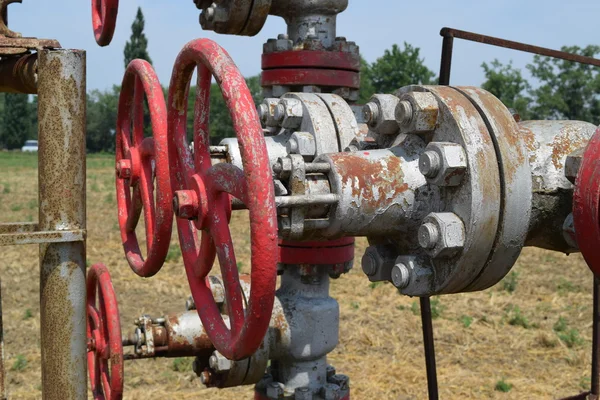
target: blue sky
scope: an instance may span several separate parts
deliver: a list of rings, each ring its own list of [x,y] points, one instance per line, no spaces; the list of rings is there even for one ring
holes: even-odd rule
[[[403,0],[350,0],[349,9],[338,17],[338,34],[358,43],[364,58],[372,62],[395,43],[407,42],[420,48],[427,66],[438,74],[441,47],[440,28],[447,26],[558,49],[563,45],[577,45],[600,44],[600,1],[594,0],[485,0],[431,1],[423,2]],[[28,36],[59,39],[63,47],[87,49],[88,53],[88,89],[105,89],[120,82],[124,70],[122,53],[137,7],[142,6],[146,20],[146,33],[149,39],[149,51],[162,84],[167,85],[176,55],[185,43],[195,38],[206,37],[214,39],[228,51],[246,76],[254,75],[260,72],[260,56],[262,44],[268,39],[286,31],[284,21],[277,17],[270,17],[262,31],[256,37],[235,37],[202,31],[198,22],[199,13],[191,0],[122,0],[116,34],[110,48],[100,48],[95,44],[91,28],[91,0],[24,0],[22,4],[9,5],[10,27]],[[515,66],[522,68],[531,60],[531,56],[497,48],[456,40],[451,83],[478,85],[484,80],[480,63],[497,58],[504,62],[513,61]]]

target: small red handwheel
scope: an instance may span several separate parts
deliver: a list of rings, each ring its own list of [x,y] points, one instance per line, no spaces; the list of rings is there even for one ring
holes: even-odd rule
[[[92,0],[92,23],[96,42],[101,46],[105,46],[109,45],[113,37],[116,25],[119,4],[119,0]]]
[[[260,345],[269,325],[274,300],[276,281],[276,267],[278,259],[276,210],[272,174],[262,130],[252,97],[244,79],[228,53],[212,40],[200,39],[187,44],[177,58],[170,85],[168,105],[169,133],[169,157],[175,209],[181,249],[188,279],[197,310],[209,337],[217,350],[229,359],[238,360],[251,356]],[[232,119],[242,157],[243,171],[231,164],[224,163],[211,166],[209,131],[209,105],[211,81],[213,75],[220,86]],[[245,311],[235,254],[228,223],[231,206],[230,195],[241,200],[249,210],[251,234],[251,291]],[[205,279],[214,264],[215,252],[218,257],[226,293],[230,327],[225,324]],[[198,68],[197,94],[194,117],[194,154],[189,151],[186,136],[186,111],[188,103],[188,89],[193,73]],[[198,240],[196,229],[202,230],[202,240]]]
[[[576,237],[578,246],[586,262],[595,275],[600,277],[600,127],[598,129],[588,144],[582,158],[581,164],[576,179],[573,197],[573,215]]]
[[[123,368],[123,352],[119,314],[116,297],[108,269],[102,264],[95,264],[89,270],[87,276],[87,332],[88,350],[87,357],[89,378],[94,399],[111,400],[117,400],[122,398],[124,377]]]
[[[169,173],[166,109],[163,91],[158,79],[151,65],[144,60],[134,60],[129,65],[125,73],[119,100],[116,136],[116,180],[117,200],[119,213],[118,217],[123,245],[128,262],[135,273],[144,277],[154,276],[163,265],[168,252],[171,237],[173,216],[171,187]],[[144,260],[135,231],[143,208],[144,214],[147,254]],[[144,138],[144,93],[148,101],[153,136]],[[156,179],[156,195],[154,189],[154,175]]]

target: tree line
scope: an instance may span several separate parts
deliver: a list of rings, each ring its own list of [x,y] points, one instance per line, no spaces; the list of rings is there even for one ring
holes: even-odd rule
[[[600,77],[596,67],[534,55],[533,61],[526,67],[535,84],[531,84],[523,75],[523,71],[513,66],[511,62],[504,64],[497,60],[482,64],[485,80],[481,86],[494,94],[505,104],[519,113],[522,119],[571,119],[600,124]],[[426,66],[418,48],[404,42],[403,47],[394,45],[372,64],[361,58],[361,85],[359,102],[365,104],[373,93],[392,93],[400,87],[412,84],[437,84],[436,74]],[[37,98],[33,96],[6,93],[0,96],[0,149],[19,149],[26,140],[37,138]],[[90,152],[114,152],[116,119],[120,87],[114,86],[108,90],[91,90],[87,96],[87,147]],[[234,136],[230,116],[217,84],[211,84],[211,95],[210,130],[213,143],[218,143],[222,138]],[[144,33],[144,16],[140,8],[132,25],[132,34],[124,49],[124,62],[125,68],[132,59],[140,58],[152,62],[148,50],[148,40]],[[594,57],[600,53],[600,46],[565,46],[561,50],[590,57]],[[256,103],[262,100],[259,75],[247,78],[247,82]],[[193,109],[196,88],[191,86],[189,96],[188,133],[192,133],[193,121]],[[145,117],[148,133],[150,132],[148,111],[146,106]],[[165,97],[168,91],[164,87]]]

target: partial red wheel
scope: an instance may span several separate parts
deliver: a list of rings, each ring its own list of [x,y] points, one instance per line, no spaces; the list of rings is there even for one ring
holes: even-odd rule
[[[589,267],[596,275],[600,277],[600,127],[594,135],[588,144],[583,156],[576,180],[573,198],[573,214],[575,231],[578,246]]]
[[[124,375],[123,368],[123,353],[120,322],[117,301],[109,273],[106,267],[102,264],[96,264],[91,267],[87,275],[87,329],[88,351],[87,357],[89,378],[94,399],[111,400],[122,400]]]
[[[204,327],[217,350],[229,359],[239,360],[251,356],[260,345],[268,328],[274,301],[278,255],[276,211],[273,180],[262,130],[252,97],[244,79],[228,53],[212,40],[200,39],[187,44],[177,58],[171,81],[168,104],[169,132],[169,152],[175,212],[183,258],[193,298]],[[220,86],[232,119],[242,155],[243,171],[231,164],[224,163],[211,166],[209,131],[209,105],[211,81],[213,75]],[[240,284],[235,253],[228,224],[231,207],[230,195],[242,201],[249,209],[251,236],[251,290],[246,309]],[[215,252],[218,257],[226,293],[230,327],[225,324],[205,279],[214,264]],[[198,68],[197,94],[194,117],[194,154],[189,151],[186,136],[188,89],[193,73]],[[198,240],[196,229],[202,230],[202,240]]]
[[[119,0],[92,0],[92,23],[96,42],[101,46],[105,46],[109,45],[113,37],[116,25],[119,4]]]
[[[123,80],[118,109],[116,139],[116,185],[119,216],[118,216],[124,250],[129,264],[135,273],[143,277],[153,276],[160,270],[168,253],[172,230],[173,213],[172,208],[172,196],[169,172],[166,107],[162,88],[152,67],[147,61],[135,60],[129,64]],[[147,254],[145,260],[142,255],[135,230],[143,209],[144,214]],[[152,129],[152,137],[144,137],[144,93],[147,99]],[[153,184],[156,177],[156,192]]]

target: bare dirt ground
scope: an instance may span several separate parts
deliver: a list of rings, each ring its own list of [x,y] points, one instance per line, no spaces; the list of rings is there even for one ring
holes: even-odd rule
[[[587,388],[590,382],[589,362],[591,348],[592,276],[579,255],[568,256],[535,249],[526,249],[513,270],[513,274],[495,287],[483,292],[440,297],[433,300],[440,391],[442,399],[551,399],[576,394]],[[353,271],[332,283],[332,294],[341,304],[341,339],[338,348],[331,354],[330,361],[340,373],[350,375],[353,399],[426,399],[426,384],[418,300],[398,295],[390,284],[370,285],[357,263]],[[102,262],[109,266],[120,304],[123,332],[128,331],[134,318],[144,313],[158,316],[170,311],[183,309],[189,293],[175,232],[168,261],[155,278],[141,279],[130,270],[124,258],[118,231],[114,184],[113,161],[110,156],[91,156],[88,160],[88,264]],[[0,248],[0,264],[5,324],[6,361],[11,399],[41,399],[39,319],[39,282],[37,246]],[[252,399],[251,387],[224,390],[204,389],[191,370],[191,359],[160,359],[132,362],[125,365],[125,399],[148,397],[170,399]],[[35,156],[0,153],[0,222],[37,221],[37,177]],[[243,213],[236,213],[232,221],[236,251],[244,271],[249,271],[248,230]],[[356,254],[359,261],[366,243],[359,239]]]

